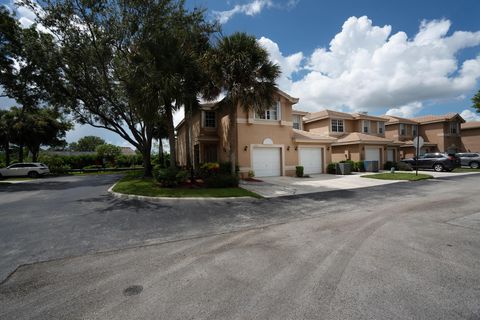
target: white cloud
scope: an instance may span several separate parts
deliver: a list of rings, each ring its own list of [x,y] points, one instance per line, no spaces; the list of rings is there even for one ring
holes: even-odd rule
[[[244,15],[254,16],[260,13],[266,7],[273,7],[273,2],[269,0],[255,0],[245,4],[239,4],[235,5],[233,9],[224,11],[213,11],[214,16],[218,20],[220,24],[224,24],[230,20],[234,15],[241,13],[246,14]]]
[[[480,121],[480,114],[478,113],[472,112],[471,110],[465,109],[460,113],[461,117],[467,121],[467,122],[472,121]]]
[[[422,108],[423,106],[421,102],[414,102],[409,104],[395,108],[393,108],[389,109],[386,113],[388,115],[403,117],[407,118],[415,116]]]
[[[280,77],[277,82],[280,87],[283,88],[291,87],[292,83],[292,74],[301,70],[301,64],[304,57],[302,52],[298,52],[288,56],[283,56],[278,45],[270,39],[262,37],[257,42],[262,46],[269,52],[271,61],[275,63],[280,66],[282,73]]]
[[[480,42],[480,31],[474,32],[458,31],[448,35],[451,24],[448,20],[423,21],[417,34],[410,39],[404,31],[391,34],[392,27],[387,25],[382,27],[374,26],[371,20],[364,16],[359,18],[351,17],[343,24],[342,29],[331,41],[328,48],[317,48],[307,60],[304,66],[295,65],[295,71],[302,68],[307,72],[301,79],[289,82],[282,80],[283,89],[300,99],[299,108],[309,111],[314,111],[324,108],[343,109],[374,112],[386,108],[392,108],[392,113],[407,114],[418,112],[421,108],[422,102],[457,97],[475,88],[480,74],[480,55],[475,58],[459,63],[456,56],[461,49],[478,46]],[[289,66],[276,43],[263,37],[260,42],[266,46],[272,56],[272,60],[276,61],[287,71]]]

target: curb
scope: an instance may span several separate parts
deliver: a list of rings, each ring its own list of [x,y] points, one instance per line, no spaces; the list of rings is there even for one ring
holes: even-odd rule
[[[115,192],[113,189],[117,183],[116,183],[108,189],[108,193],[109,193],[114,197],[120,199],[129,199],[142,200],[146,200],[154,202],[158,202],[172,200],[176,200],[201,201],[205,200],[209,201],[230,200],[260,200],[253,197],[153,197],[149,196],[133,195]]]

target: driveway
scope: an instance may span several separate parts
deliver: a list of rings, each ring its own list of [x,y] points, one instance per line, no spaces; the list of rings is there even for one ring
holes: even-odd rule
[[[478,319],[480,315],[480,217],[478,193],[479,175],[468,175],[425,181],[329,192],[259,200],[180,201],[174,200],[158,203],[118,200],[107,194],[105,189],[116,180],[117,176],[93,176],[58,178],[47,181],[0,186],[0,269],[4,276],[23,264],[0,285],[0,319],[333,319],[460,319]]]

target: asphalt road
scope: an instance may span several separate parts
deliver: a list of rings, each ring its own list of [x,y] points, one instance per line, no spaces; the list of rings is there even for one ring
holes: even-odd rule
[[[412,183],[402,183],[382,187],[332,192],[265,200],[211,201],[167,201],[160,203],[118,200],[109,196],[105,190],[116,180],[115,176],[68,177],[0,187],[0,277],[5,277],[18,266],[23,264],[0,285],[0,319],[480,319],[480,200],[478,196],[480,176],[473,175]]]

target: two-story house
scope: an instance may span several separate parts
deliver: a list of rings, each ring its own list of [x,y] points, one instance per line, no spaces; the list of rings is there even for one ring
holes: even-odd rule
[[[385,137],[385,126],[386,120],[383,118],[369,115],[366,113],[347,113],[330,110],[322,110],[322,111],[309,114],[304,117],[304,126],[305,130],[310,132],[330,136],[337,140],[331,144],[331,158],[333,162],[345,160],[351,160],[355,161],[370,160],[378,161],[381,166],[386,160],[386,149],[394,142]]]
[[[302,118],[308,113],[294,110],[292,106],[297,103],[299,99],[292,97],[279,89],[275,95],[276,102],[274,106],[261,112],[248,111],[242,106],[238,106],[236,133],[237,162],[242,176],[247,176],[249,171],[253,171],[256,177],[269,176],[294,175],[296,165],[302,165],[306,174],[320,173],[325,172],[326,165],[331,161],[330,146],[336,139],[326,135],[304,131]],[[200,110],[192,116],[192,129],[190,134],[194,166],[207,162],[221,162],[228,161],[230,144],[228,131],[229,127],[229,116],[214,103],[202,105]],[[179,165],[186,165],[187,136],[188,132],[186,124],[183,120],[177,127],[177,148]]]
[[[472,152],[480,152],[480,121],[475,121],[471,122],[461,123],[461,136],[463,151]]]

